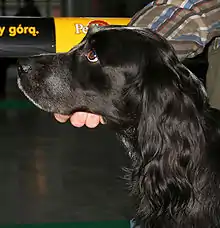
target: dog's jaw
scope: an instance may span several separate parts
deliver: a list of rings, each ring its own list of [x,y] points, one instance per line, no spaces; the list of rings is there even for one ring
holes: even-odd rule
[[[47,110],[46,110],[33,99],[27,94],[22,85],[21,80],[19,77],[17,77],[17,81],[18,87],[28,99],[29,100],[37,107],[42,110],[45,111],[49,111]]]

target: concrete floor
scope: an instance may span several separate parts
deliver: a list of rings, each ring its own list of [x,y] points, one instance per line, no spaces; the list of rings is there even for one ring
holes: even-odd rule
[[[128,159],[124,150],[116,139],[114,133],[109,131],[106,127],[102,126],[92,130],[86,128],[78,129],[73,127],[69,124],[60,124],[49,114],[39,110],[35,107],[26,109],[0,109],[0,143],[1,147],[0,154],[0,224],[9,223],[65,222],[87,221],[110,220],[122,220],[129,219],[131,209],[125,182],[122,178],[123,174],[122,168],[128,164]],[[26,100],[17,89],[14,76],[10,76],[8,80],[8,96],[15,101],[23,99]]]

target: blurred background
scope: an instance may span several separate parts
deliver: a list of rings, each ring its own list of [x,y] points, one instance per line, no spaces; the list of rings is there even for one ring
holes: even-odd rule
[[[85,128],[77,129],[69,124],[60,124],[55,121],[53,116],[34,107],[17,88],[16,79],[17,74],[15,66],[16,59],[0,58],[0,179],[0,227],[6,224],[47,223],[59,222],[63,223],[70,222],[115,221],[128,221],[133,213],[128,195],[126,183],[123,179],[122,167],[126,167],[130,164],[128,157],[124,150],[117,140],[113,132],[109,131],[107,127],[101,126],[93,130]],[[53,0],[49,1],[13,0],[0,0],[0,16],[11,16],[70,17],[87,16],[110,17],[130,17],[150,1],[140,0]],[[122,227],[122,223],[116,223],[110,227]],[[104,224],[103,228],[108,226]]]
[[[15,15],[19,11],[20,7],[23,7],[25,3],[29,2],[33,2],[40,12],[42,16],[47,16],[45,17],[54,16],[63,16],[61,17],[68,16],[118,16],[122,17],[131,16],[138,10],[151,1],[148,0],[144,1],[145,0],[110,0],[112,1],[106,0],[34,0],[36,1],[28,0],[1,0],[1,15]]]

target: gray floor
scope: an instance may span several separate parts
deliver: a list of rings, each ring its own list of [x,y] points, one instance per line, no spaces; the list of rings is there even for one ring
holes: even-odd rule
[[[128,165],[128,159],[125,152],[116,139],[114,133],[109,131],[106,127],[100,127],[94,130],[86,129],[77,129],[68,124],[58,124],[51,115],[34,108],[25,110],[0,110],[0,143],[1,147],[0,156],[0,210],[1,214],[0,219],[0,223],[25,223],[48,222],[92,221],[103,220],[120,220],[127,219],[130,214],[130,200],[128,197],[125,182],[122,178],[123,174],[122,167]],[[12,75],[9,79],[8,88],[12,98],[20,99],[20,95],[15,86],[15,81]]]

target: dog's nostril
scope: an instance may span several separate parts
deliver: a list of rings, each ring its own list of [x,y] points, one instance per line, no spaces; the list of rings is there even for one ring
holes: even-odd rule
[[[19,71],[25,73],[27,73],[32,70],[31,66],[27,64],[23,64],[25,65],[19,65],[18,68]]]

